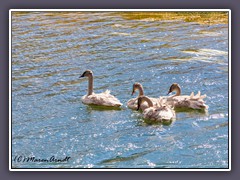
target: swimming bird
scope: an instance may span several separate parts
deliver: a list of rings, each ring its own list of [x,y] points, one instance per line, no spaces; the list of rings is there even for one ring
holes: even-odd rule
[[[137,110],[138,106],[138,98],[139,97],[145,94],[144,93],[143,87],[139,82],[138,84],[137,82],[133,84],[132,94],[130,95],[133,95],[136,91],[137,90],[139,91],[138,97],[137,97],[135,98],[130,99],[127,103],[128,108],[135,110]],[[145,102],[141,104],[140,109],[142,110],[148,107],[149,107],[147,103]],[[158,98],[150,98],[155,105],[157,105],[158,101]]]
[[[88,94],[83,96],[81,99],[84,104],[93,105],[98,105],[110,107],[120,107],[122,104],[117,98],[112,95],[111,95],[109,90],[106,90],[106,91],[102,93],[96,94],[93,91],[93,73],[91,70],[87,70],[78,78],[87,77],[88,77]]]
[[[152,101],[149,97],[143,95],[138,97],[138,106],[137,110],[139,110],[142,103],[147,102],[149,107],[145,108],[143,112],[143,117],[144,119],[148,119],[155,122],[169,121],[175,118],[175,112],[172,107],[167,104],[165,104],[161,101],[164,99],[160,98],[159,97],[159,102],[158,106],[155,106]]]
[[[167,103],[172,106],[176,108],[188,108],[195,109],[204,110],[208,109],[208,107],[205,103],[203,99],[206,98],[206,93],[205,95],[201,95],[200,90],[195,96],[193,92],[188,96],[189,95],[181,95],[181,89],[179,85],[180,84],[174,83],[170,86],[168,93],[168,94],[172,92],[176,92],[177,93],[171,96],[166,98]]]

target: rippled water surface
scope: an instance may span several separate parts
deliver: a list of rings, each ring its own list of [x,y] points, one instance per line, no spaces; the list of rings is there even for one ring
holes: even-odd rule
[[[204,24],[179,20],[127,19],[119,13],[109,12],[67,12],[63,13],[51,12],[31,12],[29,13],[14,13],[12,17],[12,156],[12,166],[16,168],[178,168],[228,168],[228,42],[228,24]],[[169,125],[153,124],[147,124],[141,117],[141,113],[126,108],[126,102],[131,98],[132,84],[139,81],[144,87],[145,94],[152,97],[156,97],[167,94],[169,86],[175,82],[181,85],[183,94],[200,91],[207,95],[206,102],[209,106],[208,114],[195,111],[183,112],[177,112],[176,120]],[[121,110],[106,110],[82,104],[81,97],[87,93],[87,79],[78,79],[86,69],[91,69],[94,74],[94,92],[101,92],[108,89],[124,104]],[[20,162],[14,161],[15,156],[34,157],[41,159],[46,159],[54,156],[59,159],[70,157],[69,161],[61,163],[45,162]]]

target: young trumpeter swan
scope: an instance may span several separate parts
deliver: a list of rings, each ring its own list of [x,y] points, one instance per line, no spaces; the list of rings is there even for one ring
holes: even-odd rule
[[[81,99],[84,104],[93,105],[98,105],[112,107],[120,107],[122,104],[117,98],[112,95],[111,95],[109,90],[106,90],[106,91],[102,93],[96,94],[93,91],[93,72],[90,70],[86,70],[80,77],[80,78],[84,77],[88,77],[88,94],[83,96]]]
[[[176,83],[174,83],[174,85],[173,83],[169,89],[168,94],[172,92],[176,92],[176,94],[171,96],[166,99],[168,104],[176,108],[184,108],[199,109],[199,110],[203,109],[208,109],[208,107],[205,103],[203,99],[206,98],[206,95],[201,95],[200,91],[198,91],[198,94],[194,95],[193,91],[190,96],[186,95],[181,95],[181,90],[180,86]]]
[[[133,95],[137,89],[139,91],[138,97],[135,98],[130,99],[127,103],[128,108],[135,110],[137,110],[138,106],[138,98],[139,97],[144,95],[143,86],[139,83],[134,83],[133,86],[132,94],[130,95]],[[143,110],[148,107],[149,107],[147,103],[148,102],[145,102],[141,104],[140,109]],[[158,99],[156,98],[150,98],[154,104],[155,106],[158,102]]]
[[[142,103],[147,102],[149,107],[145,108],[143,112],[143,117],[144,119],[148,119],[152,121],[161,122],[165,120],[169,121],[170,120],[174,119],[176,115],[175,116],[175,111],[168,105],[166,104],[165,106],[164,103],[161,101],[164,99],[160,98],[159,99],[159,106],[154,106],[154,105],[150,98],[146,96],[141,96],[139,97],[138,98],[138,106],[137,110],[139,110]]]

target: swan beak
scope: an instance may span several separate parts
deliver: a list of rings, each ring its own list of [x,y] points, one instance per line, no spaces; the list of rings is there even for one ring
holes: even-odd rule
[[[173,91],[169,90],[167,94],[168,95]]]
[[[84,77],[84,73],[80,76],[78,77],[80,78]]]

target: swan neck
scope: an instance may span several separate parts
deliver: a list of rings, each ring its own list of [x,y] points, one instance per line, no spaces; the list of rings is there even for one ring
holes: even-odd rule
[[[138,96],[140,96],[144,95],[143,87],[142,86],[138,86],[139,94]]]
[[[176,96],[180,96],[181,94],[181,89],[182,88],[178,87],[176,89]]]
[[[91,95],[92,95],[93,91],[93,77],[91,73],[88,77],[88,96]]]
[[[145,101],[147,102],[149,107],[153,107],[153,104],[151,100],[147,97],[145,97],[144,100]]]

